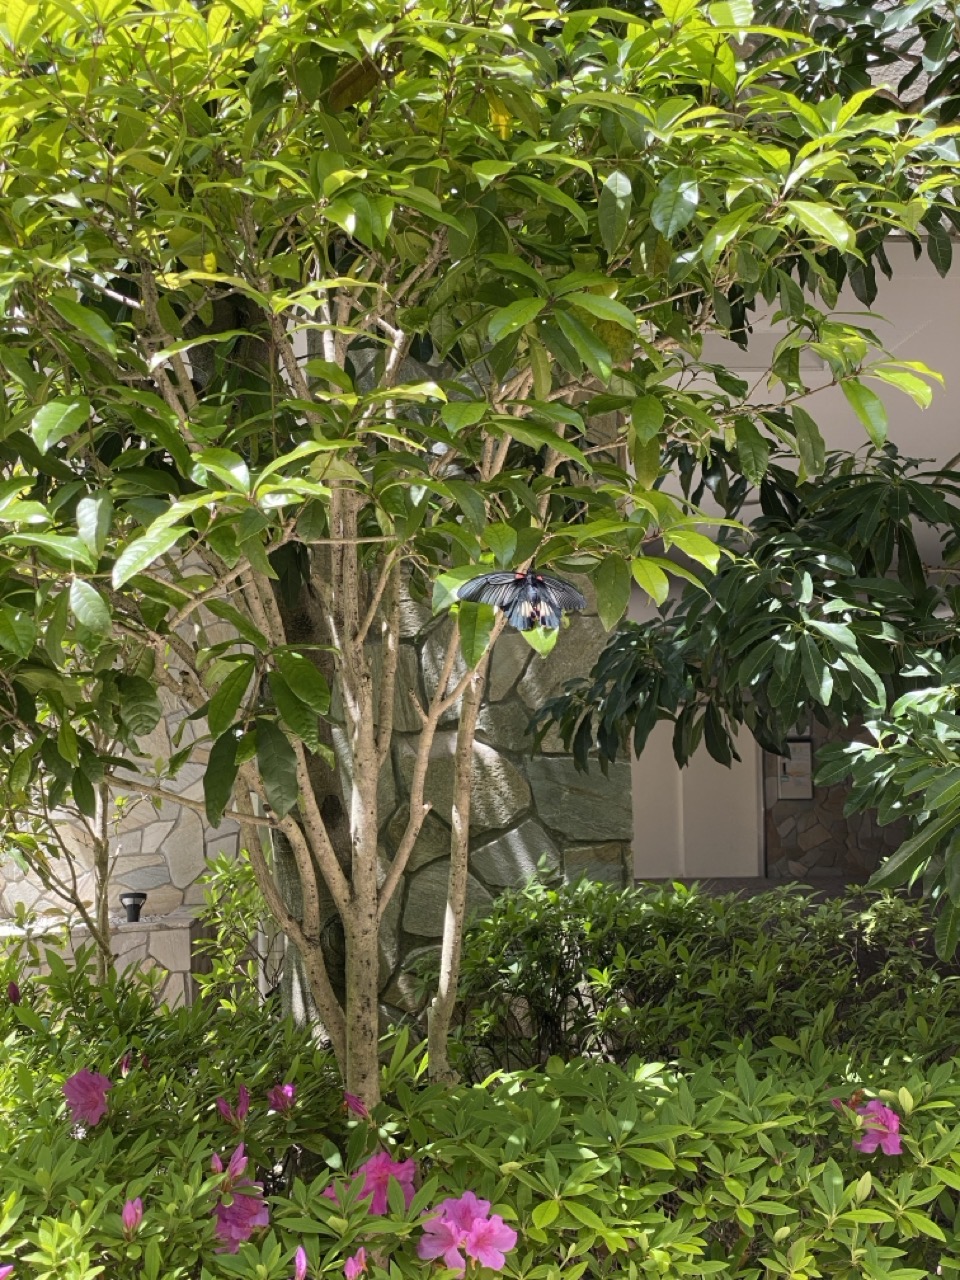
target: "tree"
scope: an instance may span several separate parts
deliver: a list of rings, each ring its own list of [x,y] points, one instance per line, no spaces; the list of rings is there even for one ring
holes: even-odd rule
[[[745,726],[764,750],[784,755],[793,727],[813,717],[828,727],[874,716],[960,654],[956,569],[924,569],[915,536],[918,526],[936,531],[951,566],[960,548],[960,476],[924,471],[889,445],[859,461],[840,454],[827,458],[823,476],[802,481],[790,467],[771,465],[760,487],[762,513],[745,531],[731,530],[725,544],[738,552],[667,604],[654,621],[625,624],[613,634],[588,677],[575,682],[538,712],[539,735],[556,726],[580,769],[586,769],[594,752],[604,769],[629,745],[640,756],[656,722],[674,723],[673,749],[679,767],[685,765],[701,744],[722,765],[736,759],[736,733]],[[702,468],[729,515],[740,510],[747,489],[730,475],[721,451]]]
[[[423,782],[439,718],[460,702],[447,929],[430,1037],[432,1071],[443,1076],[445,1028],[455,995],[469,828],[471,744],[489,650],[501,625],[487,606],[455,604],[455,587],[487,563],[592,573],[607,626],[623,615],[633,578],[660,600],[673,573],[690,574],[667,551],[715,568],[721,553],[701,529],[716,522],[658,485],[675,460],[705,458],[721,440],[755,483],[779,439],[815,474],[824,446],[806,401],[798,353],[812,346],[880,444],[886,417],[869,378],[925,395],[917,370],[888,359],[870,329],[831,315],[845,271],[874,259],[880,236],[894,227],[915,235],[952,179],[945,130],[862,95],[810,104],[783,87],[793,63],[814,48],[805,36],[764,32],[764,58],[737,61],[751,39],[749,5],[668,0],[649,18],[504,5],[297,4],[244,0],[148,10],[130,1],[8,4],[0,53],[3,277],[0,618],[3,742],[8,812],[43,770],[52,806],[68,798],[86,815],[96,786],[202,807],[209,822],[237,819],[268,907],[302,958],[311,991],[352,1093],[377,1098],[377,930],[424,821]],[[458,612],[438,681],[424,707],[406,831],[389,865],[379,865],[377,778],[391,743],[402,593]],[[748,403],[746,385],[700,357],[704,330],[747,342],[751,317],[764,306],[784,321],[766,402]],[[190,715],[180,749],[152,773],[137,750],[163,713],[162,692]],[[346,947],[346,1000],[337,1001],[319,937],[324,901],[340,912]],[[302,909],[281,892],[269,841],[290,847]],[[330,684],[342,703],[347,788],[332,765]],[[205,765],[205,801],[181,798],[170,784],[188,760]]]

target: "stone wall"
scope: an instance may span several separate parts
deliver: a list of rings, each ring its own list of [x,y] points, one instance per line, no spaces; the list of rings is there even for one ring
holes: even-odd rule
[[[633,829],[630,763],[613,765],[606,777],[597,770],[581,775],[554,734],[546,739],[543,752],[532,758],[527,728],[532,712],[574,676],[588,672],[607,638],[592,606],[583,614],[573,616],[548,658],[540,658],[519,634],[508,630],[498,641],[492,657],[487,695],[479,720],[473,779],[471,858],[468,909],[484,912],[504,887],[528,882],[539,864],[572,880],[585,876],[618,884],[627,882]],[[132,797],[123,800],[114,827],[111,903],[117,906],[120,892],[139,889],[148,895],[142,918],[148,930],[173,913],[188,917],[204,897],[198,881],[208,854],[238,851],[238,832],[232,823],[211,831],[197,810]],[[411,858],[408,872],[387,913],[381,968],[381,990],[387,1004],[406,1005],[405,961],[440,942],[445,908],[457,711],[454,707],[439,727],[427,776],[426,797],[433,807]],[[393,752],[380,779],[382,855],[392,857],[404,827],[419,721],[409,694],[416,689],[422,701],[433,690],[452,623],[448,616],[433,618],[428,609],[409,599],[404,602],[404,621],[397,688]],[[0,866],[0,915],[12,915],[17,904],[42,912],[57,904],[37,882],[9,863]],[[181,726],[182,710],[169,704],[166,719],[144,745],[148,760],[166,761],[176,748],[174,737],[192,731],[192,725]],[[188,800],[202,800],[202,762],[186,765],[174,785]],[[137,926],[122,926],[117,945],[123,960],[150,960],[151,947],[126,934]],[[81,890],[91,893],[89,860],[79,839],[70,838],[82,869]],[[344,774],[350,773],[345,734],[334,724],[334,743]],[[589,583],[578,582],[593,600]]]
[[[116,918],[111,923],[118,972],[133,970],[140,972],[157,971],[159,998],[175,1008],[192,1001],[196,991],[195,976],[203,959],[195,956],[195,945],[202,932],[192,909],[181,907],[162,917],[132,923]],[[45,945],[55,946],[61,955],[69,956],[88,936],[83,929],[73,930],[68,945],[62,945],[63,933],[47,935],[31,930],[30,936],[39,944],[41,956]],[[21,938],[25,931],[11,924],[0,924],[0,947]]]
[[[113,859],[109,905],[119,910],[119,894],[128,891],[142,891],[148,894],[142,917],[157,920],[180,908],[196,906],[203,902],[203,892],[198,882],[207,857],[222,852],[234,857],[238,850],[238,830],[232,822],[212,830],[198,811],[125,793],[115,793],[116,807],[112,822],[111,854]],[[40,914],[63,904],[12,861],[0,863],[0,917],[12,917],[18,904]],[[142,745],[146,754],[144,768],[148,776],[153,760],[162,765],[177,748],[172,742],[181,724],[183,712],[162,689],[159,694],[168,714]],[[92,900],[93,881],[90,854],[79,832],[61,828],[80,868],[79,887],[81,894]],[[196,802],[202,801],[202,763],[186,764],[175,781],[163,785]]]
[[[782,800],[778,798],[777,780],[779,757],[765,752],[764,761],[766,862],[768,876],[772,878],[832,878],[847,883],[863,883],[883,858],[893,852],[908,835],[906,823],[897,822],[880,828],[871,811],[844,817],[843,810],[850,788],[845,784],[814,788],[811,800]],[[817,768],[817,750],[829,742],[849,740],[850,731],[829,730],[815,722],[812,729],[814,775]]]
[[[531,757],[532,740],[526,731],[533,711],[576,675],[587,673],[605,643],[606,635],[592,606],[561,631],[554,652],[542,659],[517,632],[507,630],[498,640],[492,656],[485,700],[479,716],[473,776],[468,912],[484,912],[504,887],[526,884],[540,864],[572,881],[584,876],[623,885],[629,876],[633,825],[630,763],[617,763],[605,778],[598,770],[579,774],[554,733],[546,738],[543,751]],[[407,876],[388,909],[381,962],[381,992],[385,1003],[398,1008],[410,1005],[412,987],[407,974],[408,962],[439,944],[446,900],[457,712],[455,707],[441,723],[432,751],[424,796],[433,805],[412,855]],[[408,600],[405,605],[396,706],[393,754],[380,780],[383,805],[382,847],[385,857],[392,857],[404,829],[419,720],[408,696],[412,687],[423,700],[432,691],[452,625],[448,617],[433,619],[428,609]],[[589,592],[589,582],[577,585]]]

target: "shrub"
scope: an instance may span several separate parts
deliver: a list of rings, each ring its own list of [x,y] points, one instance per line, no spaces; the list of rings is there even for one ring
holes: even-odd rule
[[[496,1075],[480,1086],[420,1086],[421,1061],[399,1041],[383,1071],[384,1101],[369,1118],[355,1100],[344,1110],[323,1054],[311,1059],[299,1033],[283,1024],[262,1026],[246,1006],[221,1023],[190,1012],[153,1012],[132,987],[112,983],[87,1004],[101,1009],[101,1035],[63,1005],[87,980],[70,972],[28,982],[3,1012],[4,1059],[0,1074],[0,1273],[11,1266],[15,1280],[229,1280],[313,1280],[321,1275],[352,1280],[445,1280],[458,1257],[517,1280],[679,1277],[905,1280],[960,1271],[960,1062],[921,1068],[851,1068],[848,1055],[804,1037],[683,1071],[653,1063],[548,1062],[545,1070]],[[106,1115],[77,1126],[68,1114],[61,1083],[78,1065],[111,1076]],[[272,1115],[266,1111],[266,1082],[293,1074],[300,1085],[293,1110]],[[132,1060],[124,1077],[113,1057],[137,1026],[153,1053],[149,1064]],[[871,1150],[869,1123],[880,1117],[888,1150]],[[249,1080],[249,1110],[236,1082]],[[241,1137],[254,1158],[244,1168]],[[94,1103],[104,1090],[88,1080]]]
[[[699,1060],[739,1045],[764,1046],[803,1027],[816,1040],[863,1055],[943,1056],[956,1051],[960,1036],[960,986],[955,968],[940,963],[934,955],[931,916],[923,904],[886,894],[866,894],[818,903],[798,888],[785,888],[746,899],[712,896],[681,886],[621,890],[589,882],[557,887],[538,882],[503,894],[488,917],[467,931],[460,990],[460,1066],[476,1080],[499,1068],[522,1068],[544,1063],[552,1055],[598,1057],[623,1062],[635,1054],[654,1059]]]

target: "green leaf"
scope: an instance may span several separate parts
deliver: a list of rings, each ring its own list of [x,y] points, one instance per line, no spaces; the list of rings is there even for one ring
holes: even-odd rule
[[[90,780],[79,766],[73,772],[71,782],[71,788],[74,800],[81,814],[92,819],[96,814],[96,796],[94,788]]]
[[[495,622],[496,612],[493,605],[464,601],[460,603],[458,616],[461,654],[467,666],[472,669],[478,665],[489,645],[491,633]]]
[[[584,365],[604,384],[609,381],[612,371],[611,354],[591,330],[571,313],[558,310],[555,317],[558,326]]]
[[[662,401],[653,395],[644,395],[634,400],[631,410],[631,424],[639,442],[646,443],[658,436],[663,426],[665,418],[665,409]]]
[[[118,558],[114,566],[112,577],[114,587],[119,588],[133,577],[147,568],[168,551],[184,536],[190,531],[186,527],[176,526],[148,530],[128,545]]]
[[[696,212],[699,200],[699,190],[694,172],[688,168],[680,168],[667,175],[661,182],[651,207],[651,223],[667,240],[671,239],[688,225]]]
[[[484,539],[487,545],[494,554],[498,564],[504,567],[509,567],[517,550],[517,532],[513,527],[503,522],[489,525],[484,531]]]
[[[540,656],[545,658],[555,648],[559,634],[559,628],[545,628],[540,625],[532,629],[520,632],[523,638]]]
[[[229,623],[235,628],[241,638],[249,643],[260,652],[266,652],[270,646],[268,640],[249,620],[241,611],[224,600],[211,599],[206,601],[204,607],[217,617]]]
[[[856,238],[853,230],[847,222],[830,207],[806,201],[788,200],[786,204],[796,222],[816,239],[824,241],[841,252],[852,252],[856,246]]]
[[[928,821],[909,839],[900,846],[875,872],[868,883],[869,888],[886,888],[898,886],[908,881],[933,855],[941,841],[954,832],[957,822],[956,815],[951,809],[934,819]]]
[[[803,633],[799,641],[802,675],[810,696],[817,702],[825,705],[829,702],[832,691],[832,675],[827,667],[816,643],[808,633]]]
[[[634,314],[623,304],[603,295],[586,292],[575,292],[565,295],[565,300],[569,305],[574,305],[600,319],[614,323],[635,335],[637,330],[637,323]]]
[[[103,491],[81,498],[77,505],[76,516],[78,536],[88,548],[95,562],[103,555],[113,516],[113,504],[109,493]]]
[[[671,529],[664,531],[665,544],[675,546],[691,558],[704,565],[712,572],[716,572],[720,557],[720,550],[712,540],[704,535],[688,529]]]
[[[622,618],[628,606],[631,592],[631,582],[630,571],[625,561],[616,555],[610,554],[602,561],[593,575],[593,581],[596,589],[598,614],[605,630],[612,630]]]
[[[557,1219],[559,1212],[559,1203],[555,1200],[547,1200],[535,1205],[531,1215],[534,1226],[541,1229],[547,1227]]]
[[[605,180],[601,189],[598,205],[598,221],[602,243],[608,255],[612,256],[622,243],[629,223],[632,205],[632,190],[630,181],[626,174],[615,169]]]
[[[299,792],[296,755],[287,737],[279,727],[271,721],[262,720],[257,722],[257,761],[269,805],[278,817],[283,817],[293,809],[297,803]]]
[[[935,932],[935,945],[937,954],[941,960],[947,961],[952,958],[960,941],[960,903],[945,901],[940,905]]]
[[[888,429],[887,411],[881,398],[857,379],[845,379],[841,384],[844,395],[862,423],[875,446],[881,448],[886,441]]]
[[[317,712],[308,706],[295,695],[288,684],[278,672],[271,672],[270,677],[270,688],[278,711],[287,729],[303,742],[307,749],[314,753],[320,750],[321,745]]]
[[[735,432],[738,458],[745,475],[752,484],[759,485],[766,473],[769,461],[770,452],[768,443],[753,423],[748,419],[738,417],[735,421]]]
[[[326,678],[306,655],[287,650],[274,653],[274,662],[278,670],[294,695],[315,713],[325,717],[328,713],[330,706],[330,689]]]
[[[55,399],[42,406],[34,415],[31,422],[31,436],[42,454],[51,447],[82,428],[90,417],[91,407],[89,400],[83,397],[70,399]]]
[[[37,638],[37,629],[32,619],[25,614],[4,605],[0,610],[0,647],[22,658],[29,657]]]
[[[463,429],[480,421],[489,408],[485,401],[454,401],[442,406],[440,413],[441,419],[454,435]]]
[[[708,5],[708,11],[711,21],[718,26],[742,29],[751,25],[754,20],[754,8],[752,0],[718,0]]]
[[[212,828],[219,827],[231,799],[238,771],[237,756],[237,740],[232,732],[227,732],[215,741],[210,751],[203,782],[206,819]]]
[[[825,443],[816,422],[804,409],[795,405],[791,411],[796,438],[797,450],[801,465],[801,479],[815,478],[823,473],[826,454]]]
[[[955,809],[960,801],[960,768],[955,767],[945,770],[927,789],[924,795],[924,808],[930,810],[948,808]]]
[[[658,566],[650,563],[646,557],[633,559],[631,567],[634,579],[643,590],[659,605],[664,603],[669,593],[669,581],[665,572]]]
[[[515,332],[534,320],[546,306],[545,299],[531,298],[518,301],[497,310],[488,321],[488,338],[495,343]]]
[[[112,631],[112,616],[108,604],[94,587],[81,579],[74,579],[69,590],[69,602],[71,611],[81,624],[93,633],[105,636]]]
[[[117,351],[115,336],[111,327],[99,312],[65,297],[52,297],[50,301],[53,307],[70,328],[80,332],[97,346],[115,356]]]
[[[536,194],[543,200],[550,204],[560,207],[573,216],[584,232],[588,231],[589,227],[588,220],[585,212],[573,198],[560,188],[552,186],[541,179],[525,176],[521,176],[513,180]]]
[[[219,739],[233,724],[250,682],[255,667],[251,660],[244,658],[236,664],[224,679],[210,701],[207,710],[207,718],[210,734],[215,739]]]
[[[164,713],[154,684],[142,677],[130,675],[123,675],[118,678],[119,704],[120,720],[135,737],[145,736],[153,731],[159,723]]]
[[[467,581],[478,576],[478,570],[481,566],[473,564],[467,564],[438,575],[434,582],[432,597],[432,612],[434,616],[450,607],[458,602],[457,592]]]

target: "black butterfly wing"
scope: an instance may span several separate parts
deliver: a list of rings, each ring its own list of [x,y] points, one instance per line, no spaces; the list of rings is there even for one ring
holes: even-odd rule
[[[557,611],[578,611],[586,608],[587,602],[584,596],[572,585],[560,579],[547,575],[537,575],[541,580],[536,583],[542,594]],[[558,622],[544,625],[560,625]]]
[[[509,571],[498,571],[476,577],[467,582],[457,590],[457,598],[464,601],[490,604],[505,611],[509,610],[524,585],[524,579]]]

